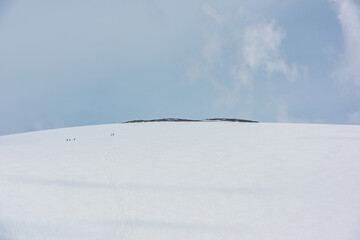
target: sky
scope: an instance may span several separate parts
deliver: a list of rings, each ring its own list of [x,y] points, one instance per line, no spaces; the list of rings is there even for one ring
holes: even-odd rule
[[[107,0],[103,1],[83,0],[48,1],[42,0],[0,0],[0,135],[29,131],[76,126],[122,122],[127,120],[172,117],[199,119],[219,117],[243,118],[265,122],[276,122],[338,124],[360,124],[360,0],[295,0],[291,1],[269,0],[222,1],[218,0]]]

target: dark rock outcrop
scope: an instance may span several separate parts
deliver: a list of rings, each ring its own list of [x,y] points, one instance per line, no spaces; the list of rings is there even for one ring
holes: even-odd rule
[[[183,119],[179,118],[164,118],[160,119],[144,120],[134,120],[123,122],[126,123],[134,123],[153,122],[201,122],[218,121],[237,122],[244,122],[257,123],[257,121],[247,120],[243,119],[227,118],[213,118],[202,120]]]

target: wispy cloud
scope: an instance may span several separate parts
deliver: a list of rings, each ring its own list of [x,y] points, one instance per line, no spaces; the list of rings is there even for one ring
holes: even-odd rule
[[[217,32],[213,32],[210,36],[210,34],[205,37],[205,41],[202,50],[201,59],[193,60],[190,66],[187,70],[186,74],[190,81],[190,83],[195,83],[201,79],[205,77],[208,79],[214,79],[210,76],[208,76],[211,71],[216,68],[223,63],[223,55],[225,44],[225,39]]]
[[[201,59],[193,61],[191,65],[187,71],[187,76],[190,80],[191,83],[195,83],[219,64],[221,64],[225,45],[225,40],[219,32],[218,27],[222,24],[224,17],[213,7],[208,3],[204,3],[202,9],[203,13],[204,13],[212,19],[215,20],[214,23],[215,27],[209,33],[205,34],[205,40],[202,48]]]
[[[238,11],[233,11],[221,12],[209,3],[205,3],[202,8],[203,14],[213,20],[205,31],[203,45],[201,54],[198,59],[193,61],[187,72],[189,79],[193,83],[200,79],[208,79],[218,93],[213,105],[216,108],[234,108],[238,105],[240,92],[242,88],[251,87],[254,81],[262,81],[254,76],[260,74],[265,75],[271,81],[274,74],[279,78],[286,79],[285,83],[291,83],[306,75],[306,67],[288,61],[282,47],[283,43],[286,38],[286,31],[273,20],[261,20],[251,17],[251,13],[241,6],[238,6]]]
[[[343,59],[340,59],[342,63],[336,72],[336,76],[341,80],[350,81],[360,86],[360,6],[352,0],[332,0],[333,3],[336,9],[338,18],[342,28],[344,41],[344,52]]]

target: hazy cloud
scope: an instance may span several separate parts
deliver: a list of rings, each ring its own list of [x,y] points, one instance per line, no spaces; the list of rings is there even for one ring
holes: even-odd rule
[[[344,55],[342,61],[342,65],[337,70],[336,74],[339,79],[344,80],[351,81],[360,86],[360,5],[351,0],[333,0],[337,12],[337,16],[342,28],[344,41],[344,46],[345,50]]]
[[[288,112],[288,107],[286,103],[284,102],[283,102],[278,105],[278,107],[276,117],[277,122],[287,122],[289,121]]]
[[[238,94],[238,90],[235,88],[232,89],[228,88],[224,88],[220,97],[216,98],[213,103],[214,107],[219,108],[221,108],[225,106],[229,108],[233,108],[237,105],[239,98]]]
[[[211,17],[219,23],[223,22],[223,18],[217,10],[208,3],[204,3],[203,6],[203,10],[207,15]]]
[[[225,42],[223,38],[217,33],[216,32],[211,35],[206,37],[206,39],[202,52],[203,59],[205,60],[205,64],[206,68],[210,68],[216,64],[217,63],[221,63],[221,56]]]
[[[354,112],[348,115],[347,123],[350,124],[360,124],[360,111],[356,111],[358,112]]]

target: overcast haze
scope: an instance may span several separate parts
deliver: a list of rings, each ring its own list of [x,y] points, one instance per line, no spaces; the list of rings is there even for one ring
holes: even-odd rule
[[[216,117],[232,117],[250,119],[265,122],[290,122],[360,124],[360,1],[354,0],[237,1],[208,1],[192,0],[178,1],[152,0],[90,1],[0,0],[0,135],[26,131],[83,125],[111,123],[135,119],[146,119],[166,117],[177,117],[198,119]]]

